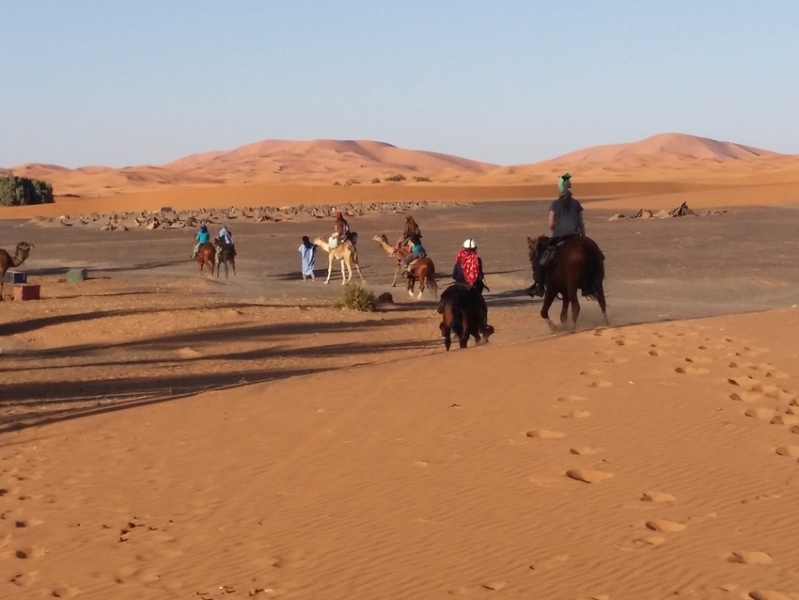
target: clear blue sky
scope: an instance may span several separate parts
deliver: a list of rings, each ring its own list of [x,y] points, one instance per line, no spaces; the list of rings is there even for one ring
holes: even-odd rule
[[[264,139],[373,139],[409,148],[438,151],[501,164],[530,163],[591,145],[632,141],[665,131],[675,131],[799,154],[799,2],[795,0],[608,0],[582,1],[360,0],[132,0],[0,0],[2,87],[0,91],[0,167],[39,161],[67,166],[159,164],[190,153],[229,148]]]

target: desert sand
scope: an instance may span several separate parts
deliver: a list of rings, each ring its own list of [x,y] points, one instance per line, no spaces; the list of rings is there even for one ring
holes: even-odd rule
[[[42,288],[42,301],[0,303],[0,598],[196,598],[533,598],[545,600],[632,600],[680,597],[799,600],[799,521],[792,516],[799,496],[799,309],[795,308],[799,246],[792,241],[799,187],[795,158],[740,146],[670,136],[638,145],[614,146],[530,166],[500,167],[437,155],[414,157],[383,146],[291,145],[256,145],[237,153],[208,153],[161,167],[171,178],[162,191],[122,182],[107,195],[62,199],[48,207],[22,207],[0,212],[4,248],[25,237],[37,245],[24,269]],[[401,227],[403,215],[369,214],[357,222],[364,275],[371,289],[392,292],[397,302],[372,313],[352,313],[332,306],[341,285],[296,281],[298,236],[324,226],[316,220],[234,225],[241,259],[237,278],[201,280],[187,258],[192,232],[155,230],[114,233],[70,227],[40,228],[24,223],[30,217],[154,208],[332,203],[381,200],[470,200],[477,205],[423,210],[417,215],[443,284],[461,238],[478,237],[488,272],[490,319],[498,331],[487,345],[444,352],[433,297],[417,303],[387,284],[393,265],[369,237]],[[554,175],[565,170],[575,175],[575,194],[587,200],[587,225],[607,255],[610,327],[601,327],[596,304],[584,302],[579,333],[551,335],[539,316],[540,304],[519,292],[530,283],[523,236],[542,230],[545,203],[492,201],[551,199]],[[376,174],[410,164],[434,181],[332,186],[313,176],[244,183],[242,173],[222,182],[225,161],[253,162],[260,153],[301,173],[300,150],[347,164],[333,173],[339,179],[370,148]],[[658,221],[608,222],[612,210],[673,208],[685,200],[694,208],[725,207],[729,213]],[[63,181],[89,196],[121,174],[68,172]],[[94,278],[76,285],[62,281],[66,268],[88,267]],[[762,251],[764,239],[783,239],[779,253]]]

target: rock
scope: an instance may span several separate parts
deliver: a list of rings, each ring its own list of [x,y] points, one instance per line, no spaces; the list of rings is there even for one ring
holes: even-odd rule
[[[614,215],[609,218],[609,221],[615,221],[623,219],[626,219],[625,215],[620,213]]]
[[[394,302],[392,294],[388,292],[384,292],[377,297],[376,302],[379,304],[393,304]]]

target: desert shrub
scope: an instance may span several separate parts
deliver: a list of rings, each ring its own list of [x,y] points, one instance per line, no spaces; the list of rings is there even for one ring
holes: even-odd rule
[[[339,186],[342,184],[338,181],[334,181],[333,184],[335,186]]]
[[[381,183],[380,179],[376,177],[372,179],[371,183],[373,184],[377,184]]]
[[[374,311],[376,304],[376,298],[374,293],[358,284],[352,283],[347,283],[343,288],[337,303],[337,307],[361,311]]]
[[[431,182],[432,180],[430,178],[422,176],[416,176],[412,179],[417,182]]]
[[[386,178],[387,181],[398,182],[406,180],[405,176],[401,174],[396,174]]]
[[[49,183],[39,180],[13,176],[12,175],[0,177],[0,205],[12,206],[42,204],[54,202],[52,187]]]
[[[352,179],[350,179],[346,181],[344,185],[346,186],[359,185],[360,183],[360,181]]]

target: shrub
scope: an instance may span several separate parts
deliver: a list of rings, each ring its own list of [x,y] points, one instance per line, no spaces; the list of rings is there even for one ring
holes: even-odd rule
[[[344,185],[346,186],[359,185],[360,183],[360,181],[352,179],[350,179],[346,181]]]
[[[342,184],[338,181],[334,181],[333,184],[335,186],[339,186]]]
[[[43,204],[54,202],[52,187],[49,183],[39,180],[13,176],[12,175],[0,177],[0,205],[11,206]]]
[[[344,308],[361,311],[371,311],[375,310],[376,302],[376,298],[374,293],[358,284],[352,283],[347,283],[343,288],[337,304],[338,308]]]
[[[405,176],[401,174],[396,174],[386,178],[387,181],[398,182],[406,180]]]
[[[380,184],[381,182],[379,178],[376,177],[372,179],[371,183],[374,184]]]
[[[413,179],[417,182],[432,182],[432,180],[430,178],[422,176],[415,176]]]

